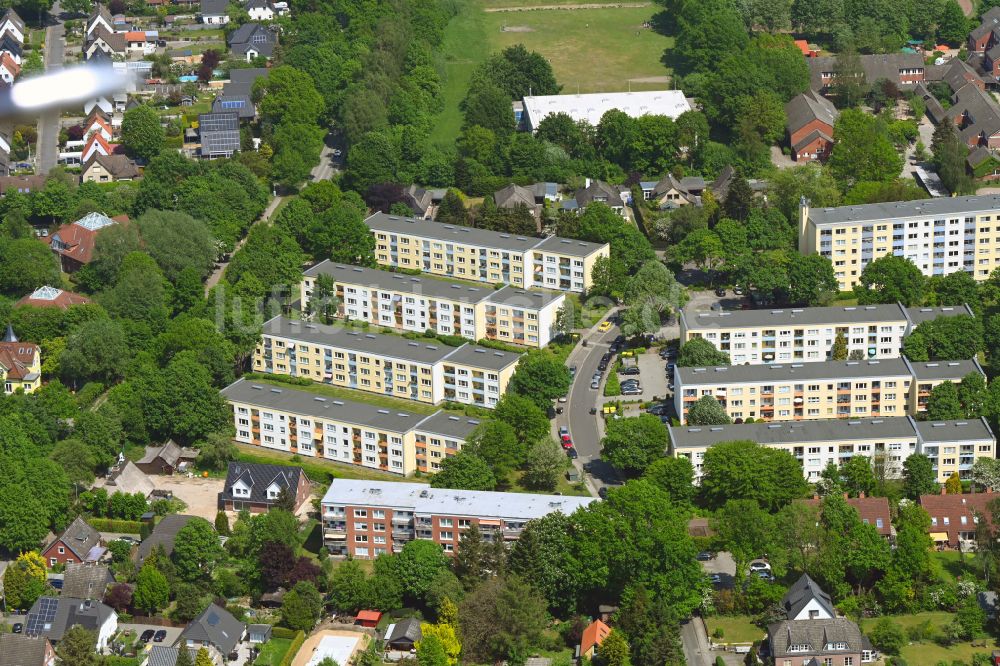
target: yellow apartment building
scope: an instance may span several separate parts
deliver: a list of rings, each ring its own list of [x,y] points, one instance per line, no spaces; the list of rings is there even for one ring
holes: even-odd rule
[[[431,473],[438,471],[442,460],[460,451],[467,437],[480,424],[477,420],[453,415],[443,411],[428,415],[379,408],[365,403],[336,399],[284,386],[279,387],[240,379],[220,392],[232,408],[237,441],[246,444],[408,476],[416,472]]]
[[[317,382],[430,404],[448,401],[493,408],[506,388],[522,355],[468,344],[453,348],[432,339],[412,340],[393,335],[299,321],[279,316],[264,323],[262,338],[254,352],[253,369],[258,372],[304,377]]]
[[[522,236],[381,213],[377,213],[364,220],[376,238],[375,260],[383,266],[414,270],[439,276],[496,284],[507,284],[523,288],[541,288],[581,293],[588,291],[592,284],[592,271],[598,257],[610,255],[609,245],[593,243],[551,236],[543,239],[532,236]]]

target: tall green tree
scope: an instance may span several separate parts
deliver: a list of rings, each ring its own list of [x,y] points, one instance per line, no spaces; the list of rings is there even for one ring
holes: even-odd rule
[[[608,421],[602,443],[602,457],[617,469],[628,476],[639,476],[654,462],[665,455],[669,443],[667,429],[658,417],[648,414],[643,414],[638,417]]]
[[[158,155],[163,148],[165,140],[165,134],[158,115],[150,106],[142,104],[125,112],[122,120],[121,131],[122,142],[129,154],[143,160],[148,160]]]
[[[211,523],[204,519],[195,517],[188,521],[186,525],[178,532],[174,549],[171,558],[176,567],[177,573],[183,580],[196,581],[210,576],[215,564],[224,555],[218,540],[218,536]]]
[[[806,486],[800,463],[787,451],[768,448],[751,441],[732,441],[718,444],[707,451],[704,459],[701,494],[708,506],[719,507],[728,499],[754,499],[765,509],[776,511],[793,500],[803,496]]]
[[[685,423],[692,425],[726,425],[732,422],[722,405],[712,396],[703,396],[688,408]]]
[[[897,178],[902,169],[903,161],[893,144],[883,120],[854,109],[846,109],[839,116],[835,125],[837,141],[828,161],[828,166],[835,177],[843,184],[851,185],[859,181],[885,181]]]
[[[910,307],[922,304],[926,280],[917,266],[908,259],[891,255],[887,255],[876,259],[867,265],[862,271],[859,282],[853,290],[861,305],[901,302],[905,306]]]
[[[937,487],[936,476],[933,470],[931,459],[922,454],[912,454],[904,460],[903,473],[903,489],[905,496],[913,500],[919,499],[920,495],[936,493]]]
[[[430,482],[432,487],[472,490],[493,490],[497,486],[497,481],[489,465],[480,457],[468,452],[461,452],[446,458],[440,464],[440,470],[432,476]]]

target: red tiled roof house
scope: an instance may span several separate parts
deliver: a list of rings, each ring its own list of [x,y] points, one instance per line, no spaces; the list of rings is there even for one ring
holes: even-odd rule
[[[991,492],[968,494],[945,494],[943,487],[941,494],[921,495],[919,502],[929,515],[931,520],[930,535],[935,544],[956,548],[965,543],[974,542],[979,519],[991,521],[991,513],[988,506],[994,499],[1000,498],[1000,494]]]
[[[76,222],[62,226],[48,238],[53,251],[60,255],[60,259],[63,271],[69,273],[77,271],[93,259],[94,248],[97,234],[102,230],[118,222],[100,213],[92,212]]]

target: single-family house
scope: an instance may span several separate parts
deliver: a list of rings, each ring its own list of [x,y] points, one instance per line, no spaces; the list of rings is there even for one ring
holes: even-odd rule
[[[276,11],[274,6],[271,0],[248,0],[245,7],[252,21],[270,21],[274,18]]]
[[[26,393],[32,393],[41,386],[41,366],[40,347],[34,344],[19,341],[13,331],[12,326],[8,323],[5,333],[0,343],[0,386],[3,394],[8,395],[20,390]]]
[[[609,634],[611,630],[609,626],[600,619],[596,619],[583,630],[579,650],[579,656],[593,659],[597,649]]]
[[[266,26],[255,22],[245,24],[230,34],[229,39],[229,46],[232,54],[249,62],[258,57],[270,58],[277,43],[277,32]]]
[[[65,569],[61,594],[65,596],[82,599],[91,599],[102,600],[108,585],[114,582],[114,577],[107,566],[91,563],[68,563]]]
[[[248,510],[254,513],[266,512],[275,504],[283,492],[291,496],[296,512],[310,496],[310,485],[308,479],[300,467],[238,462],[230,462],[228,466],[226,482],[218,497],[219,510],[232,511]]]
[[[135,494],[139,493],[148,498],[155,491],[155,486],[148,476],[137,467],[134,462],[128,461],[113,473],[106,482],[105,487],[109,493],[120,492],[128,494]]]
[[[13,83],[16,78],[20,75],[21,69],[20,65],[14,60],[10,53],[4,51],[0,53],[0,80],[9,85]]]
[[[953,58],[943,65],[933,65],[928,67],[926,73],[926,82],[942,81],[947,84],[954,93],[966,85],[971,84],[982,89],[986,88],[986,83],[973,67],[957,58]]]
[[[971,148],[981,146],[991,148],[1000,148],[1000,107],[988,92],[970,84],[963,87],[953,95],[951,107],[946,111],[946,117],[957,127],[961,141]]]
[[[58,308],[62,310],[66,310],[75,305],[87,304],[93,302],[88,297],[61,289],[45,285],[24,296],[15,303],[15,307],[25,306],[43,308]]]
[[[940,494],[921,495],[919,501],[930,517],[931,523],[929,529],[930,537],[937,545],[964,549],[972,546],[975,542],[977,528],[980,520],[991,521],[992,516],[988,506],[994,499],[999,498],[1000,494],[993,492],[966,494],[946,494],[943,486]]]
[[[822,160],[829,156],[834,142],[834,125],[839,114],[832,103],[814,89],[793,98],[785,106],[787,122],[787,136],[792,152],[792,158],[796,161],[807,161]]]
[[[1000,7],[992,7],[980,17],[980,25],[970,31],[967,48],[970,53],[980,53],[984,52],[991,46],[1000,40]]]
[[[81,517],[77,517],[58,537],[42,549],[41,554],[50,567],[60,564],[96,562],[105,550],[101,546],[101,538],[99,532],[92,527]]]
[[[92,212],[75,222],[61,226],[48,239],[52,250],[59,255],[63,272],[73,273],[92,260],[97,235],[102,230],[123,220],[127,222],[127,218],[110,218],[100,213]]]
[[[179,446],[172,439],[160,446],[147,446],[143,457],[135,463],[140,470],[149,475],[156,474],[162,474],[171,475],[178,471],[182,471],[191,465],[198,456],[197,450]]]
[[[199,114],[198,134],[200,141],[200,148],[199,153],[201,157],[210,159],[231,157],[240,150],[240,131],[238,113],[231,111],[213,113]]]
[[[15,176],[3,175],[0,178],[0,198],[11,192],[26,194],[44,187],[46,179],[45,175],[19,175]]]
[[[115,154],[105,155],[98,151],[94,151],[88,160],[84,162],[81,173],[81,182],[94,182],[103,183],[108,182],[131,181],[140,177],[141,173],[135,161],[123,154]]]
[[[229,23],[230,19],[228,12],[228,0],[201,0],[200,9],[201,22],[205,24],[216,25],[225,25]]]
[[[707,185],[701,176],[690,176],[678,178],[667,172],[659,181],[653,182],[648,181],[640,183],[644,199],[655,202],[660,209],[671,209],[692,204],[701,205],[701,195]]]
[[[895,539],[895,529],[891,522],[891,514],[888,499],[884,497],[868,497],[863,493],[858,497],[845,497],[845,502],[856,510],[863,523],[874,526],[880,536],[890,541]],[[801,501],[814,506],[820,506],[820,500],[817,495],[810,499]]]
[[[49,639],[41,636],[29,636],[22,634],[0,633],[0,666],[56,666],[56,655],[53,647]]]
[[[403,189],[401,202],[408,206],[413,211],[413,217],[423,219],[432,219],[436,215],[437,207],[441,200],[441,196],[435,201],[433,190],[425,188],[415,184],[411,184]]]
[[[109,143],[113,140],[114,132],[110,117],[104,113],[97,107],[94,107],[90,112],[83,126],[84,130],[83,136],[85,139],[94,134],[99,134]]]
[[[114,59],[124,59],[127,54],[128,46],[124,33],[118,33],[105,27],[103,23],[98,23],[88,35],[88,40],[85,46],[85,53],[87,60],[91,59],[96,51],[103,51]]]
[[[414,617],[409,617],[398,621],[388,626],[385,631],[384,638],[384,642],[390,649],[399,651],[408,652],[414,648],[416,643],[420,641],[422,637],[421,623],[419,619]]]
[[[10,32],[0,34],[0,53],[7,53],[19,66],[23,61],[23,44]]]
[[[110,118],[115,109],[113,102],[105,96],[99,96],[89,100],[84,103],[83,108],[85,114],[89,115],[95,110],[99,111]]]
[[[63,595],[58,597],[43,596],[37,599],[30,610],[24,625],[24,635],[44,637],[53,643],[58,643],[69,629],[78,625],[95,634],[95,651],[102,651],[107,648],[118,627],[118,616],[112,608],[97,600],[75,598]]]
[[[212,648],[225,658],[234,651],[238,644],[243,640],[246,633],[246,625],[238,620],[226,610],[213,603],[208,606],[200,615],[190,622],[181,634],[177,645],[195,649],[203,647]]]
[[[803,574],[788,590],[781,601],[781,606],[784,610],[788,620],[795,621],[803,620],[830,619],[836,617],[836,612],[830,596],[807,574]]]
[[[155,38],[151,38],[147,32],[139,30],[130,30],[123,33],[126,45],[127,52],[143,55],[149,55],[156,52],[156,42]]]
[[[100,133],[93,133],[85,142],[81,156],[81,162],[86,163],[96,155],[109,156],[118,151],[118,145],[106,141]]]
[[[9,34],[18,42],[23,44],[25,33],[25,23],[13,8],[8,8],[0,19],[0,36]]]
[[[967,170],[976,179],[986,182],[991,182],[1000,180],[1000,153],[995,150],[981,146],[971,149],[966,159],[966,164]]]
[[[854,622],[840,617],[836,618],[796,620],[784,620],[768,626],[768,637],[771,656],[776,664],[787,666],[814,666],[820,664],[861,664],[875,662],[879,655]]]
[[[116,29],[113,17],[109,11],[100,3],[95,4],[86,24],[86,36],[89,39],[98,27],[103,27],[109,32],[115,32]]]
[[[243,69],[235,69],[230,72],[230,81],[224,84],[222,93],[214,99],[211,112],[236,112],[241,122],[254,120],[257,112],[252,100],[252,92],[254,84],[257,80],[267,75],[267,68],[247,68]]]
[[[171,514],[163,517],[155,526],[149,536],[142,541],[136,551],[135,556],[137,566],[141,566],[147,556],[161,546],[166,554],[170,555],[173,551],[177,534],[194,516],[178,514]]]
[[[541,231],[541,218],[543,206],[537,202],[535,190],[514,184],[510,184],[495,192],[493,196],[497,208],[512,209],[522,206],[531,213],[536,222],[536,230]]]
[[[590,203],[598,202],[606,204],[622,216],[626,216],[625,205],[629,198],[629,188],[614,186],[599,180],[592,180],[588,178],[585,183],[585,187],[577,190],[572,200],[563,200],[562,205],[563,210],[573,210],[580,214]]]

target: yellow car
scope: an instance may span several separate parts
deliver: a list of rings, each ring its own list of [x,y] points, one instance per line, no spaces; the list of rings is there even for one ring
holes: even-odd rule
[[[609,320],[604,320],[598,327],[598,331],[605,332],[611,329],[613,323]]]

